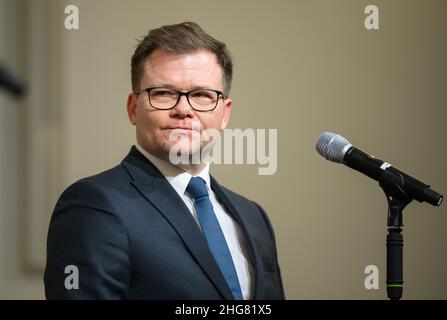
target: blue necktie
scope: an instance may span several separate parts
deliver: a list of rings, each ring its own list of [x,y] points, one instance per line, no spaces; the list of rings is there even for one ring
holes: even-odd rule
[[[213,209],[206,186],[206,182],[201,177],[192,177],[186,189],[194,200],[194,204],[198,218],[209,247],[235,298],[237,300],[243,300],[243,298],[236,270],[225,238]]]

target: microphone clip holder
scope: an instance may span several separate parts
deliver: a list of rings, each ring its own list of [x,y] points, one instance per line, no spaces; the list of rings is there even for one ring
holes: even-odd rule
[[[387,249],[387,295],[390,300],[401,300],[403,289],[403,237],[402,233],[403,221],[403,209],[414,199],[405,192],[404,183],[404,177],[399,173],[392,170],[384,169],[378,183],[385,193],[388,204],[388,218],[387,222],[388,232],[386,241]]]

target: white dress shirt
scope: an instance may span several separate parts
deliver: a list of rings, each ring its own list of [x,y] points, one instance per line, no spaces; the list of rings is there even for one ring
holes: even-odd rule
[[[235,266],[244,300],[251,299],[253,280],[252,282],[254,271],[249,256],[246,242],[238,224],[228,213],[224,206],[220,203],[210,185],[209,164],[196,176],[203,178],[205,182],[213,208],[226,240]],[[181,168],[176,166],[149,153],[137,144],[136,147],[143,155],[149,159],[163,175],[182,199],[190,211],[200,228],[200,223],[196,214],[193,200],[186,191],[188,185],[192,175]]]

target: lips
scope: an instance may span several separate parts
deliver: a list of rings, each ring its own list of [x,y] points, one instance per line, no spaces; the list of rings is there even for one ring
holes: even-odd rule
[[[171,130],[185,130],[196,131],[200,131],[200,125],[184,123],[182,124],[172,125],[168,125],[166,128],[166,129]]]
[[[200,132],[201,130],[201,126],[200,122],[196,121],[184,121],[182,122],[178,122],[176,123],[174,122],[166,124],[165,128],[164,129],[168,130],[172,130],[187,131]]]
[[[190,127],[182,126],[178,126],[176,127],[170,127],[167,129],[177,129],[188,130],[192,130],[192,128]]]

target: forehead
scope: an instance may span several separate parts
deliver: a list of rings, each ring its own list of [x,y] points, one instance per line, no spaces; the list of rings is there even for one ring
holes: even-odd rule
[[[199,50],[194,52],[178,54],[168,52],[157,48],[147,59],[144,64],[144,73],[142,79],[142,85],[147,86],[170,85],[182,90],[188,90],[195,87],[208,87],[218,89],[222,89],[222,69],[219,64],[215,54],[206,50]]]

